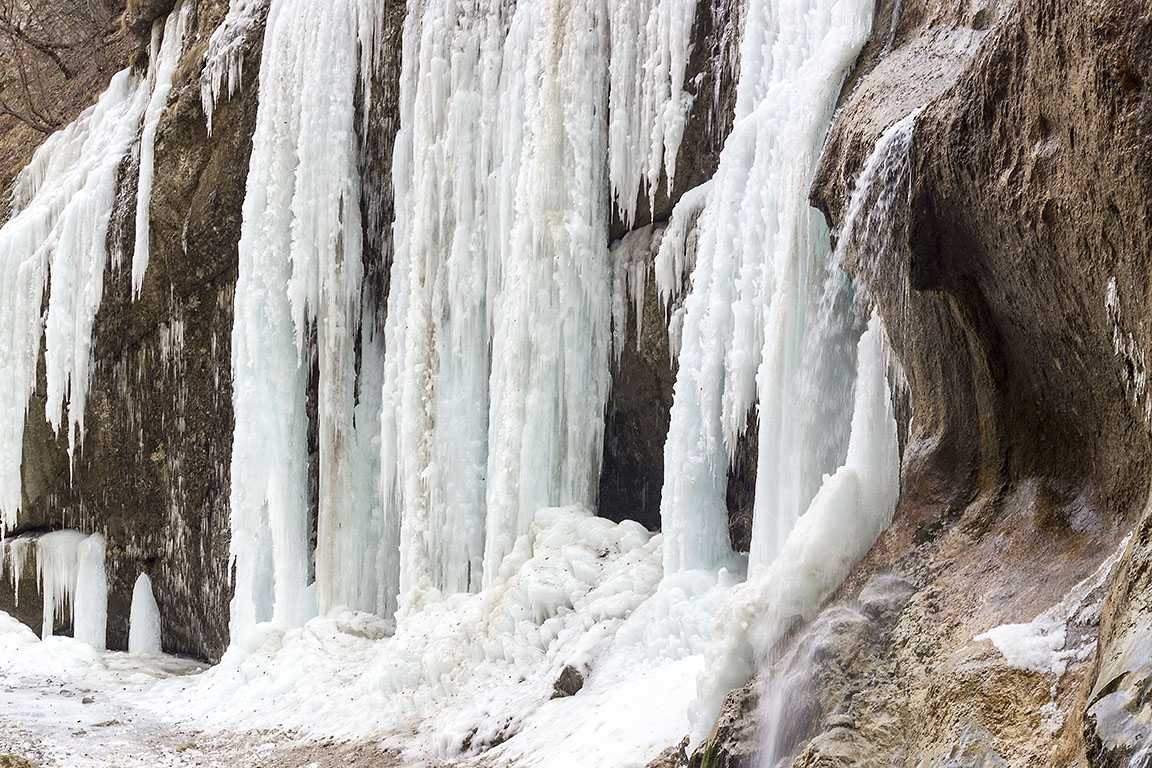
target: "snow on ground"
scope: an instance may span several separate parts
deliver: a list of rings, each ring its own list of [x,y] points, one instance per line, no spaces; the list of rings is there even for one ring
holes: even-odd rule
[[[262,625],[231,649],[220,664],[205,671],[181,659],[97,652],[67,637],[40,643],[30,631],[0,613],[0,712],[0,754],[10,743],[47,766],[309,765],[301,742],[335,741],[396,751],[399,765],[546,766],[641,766],[687,733],[687,713],[718,611],[732,586],[723,575],[690,571],[662,581],[661,539],[632,522],[616,524],[577,508],[544,509],[504,562],[498,581],[480,593],[449,595],[404,618],[393,636],[390,623],[368,614],[337,610],[294,630]],[[576,695],[553,698],[557,679],[570,666],[584,681]],[[125,756],[120,762],[105,762],[108,753]]]

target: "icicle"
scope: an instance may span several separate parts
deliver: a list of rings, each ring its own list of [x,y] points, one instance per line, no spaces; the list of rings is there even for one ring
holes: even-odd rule
[[[78,552],[80,543],[88,537],[76,530],[60,530],[40,536],[36,541],[37,576],[43,603],[42,637],[53,636],[55,622],[68,616],[77,582],[78,568]]]
[[[347,514],[371,515],[371,488],[354,488],[355,335],[360,323],[361,235],[358,162],[354,102],[358,84],[357,1],[274,0],[268,14],[260,74],[260,100],[244,204],[232,347],[235,425],[232,461],[232,556],[237,568],[232,611],[233,639],[239,639],[256,622],[270,619],[285,625],[300,624],[316,611],[315,598],[325,610],[343,597],[335,592],[334,541]],[[318,412],[320,443],[319,545],[316,552],[317,596],[309,588],[309,532],[306,392],[310,354],[306,341],[314,327],[319,370]],[[350,507],[363,502],[360,513]]]
[[[132,266],[132,286],[133,298],[138,297],[150,257],[150,210],[154,177],[155,139],[161,116],[166,108],[173,84],[173,77],[181,55],[188,21],[194,6],[190,0],[181,0],[162,24],[158,21],[154,24],[150,56],[149,80],[151,84],[151,96],[144,114],[139,153],[139,173],[136,202],[135,233]]]
[[[618,362],[626,344],[629,312],[634,319],[636,344],[638,350],[642,333],[643,310],[648,274],[651,268],[652,254],[660,249],[664,229],[647,225],[628,233],[611,247],[611,262],[613,266],[613,290],[612,307],[613,355]]]
[[[162,650],[161,620],[158,606],[153,593],[151,581],[147,574],[141,573],[135,582],[131,599],[128,650],[130,654],[151,655],[160,654]]]
[[[650,200],[655,198],[663,169],[670,189],[675,176],[677,157],[692,99],[684,90],[684,86],[697,0],[618,0],[611,4],[611,35],[609,145],[609,172],[612,189],[626,225],[635,221],[637,200],[641,189],[647,190]]]
[[[839,458],[818,430],[810,430],[802,399],[805,377],[805,349],[822,341],[808,337],[831,265],[822,216],[807,205],[807,190],[842,79],[868,35],[873,4],[865,0],[752,0],[746,13],[734,129],[726,141],[704,210],[699,217],[691,291],[685,300],[677,381],[665,454],[665,481],[662,498],[666,573],[722,566],[730,556],[725,499],[729,462],[746,427],[750,407],[758,401],[759,447],[755,519],[779,518],[778,530],[788,530],[817,490],[822,474],[835,466]],[[675,273],[665,260],[657,274],[662,286],[672,286]],[[779,544],[767,543],[754,561],[769,562]]]
[[[695,246],[694,237],[699,217],[707,205],[712,184],[710,180],[684,193],[674,207],[656,256],[654,268],[658,291],[666,309],[682,296],[686,276],[690,274],[695,264]]]
[[[108,589],[105,562],[106,543],[103,535],[97,533],[89,536],[79,543],[77,554],[77,570],[75,596],[73,607],[73,637],[99,650],[106,650],[108,599]]]
[[[9,570],[9,576],[13,591],[14,605],[19,607],[20,589],[20,584],[29,548],[32,544],[32,539],[22,536],[7,540],[6,559]]]
[[[243,54],[249,31],[268,5],[270,0],[229,0],[228,10],[223,20],[211,36],[205,55],[205,64],[201,74],[201,100],[209,134],[212,130],[214,110],[221,96],[231,98],[242,84],[244,59]]]
[[[15,181],[11,218],[0,230],[0,498],[0,529],[12,528],[21,505],[20,473],[26,406],[35,387],[41,333],[45,334],[44,362],[47,382],[46,415],[58,433],[64,422],[64,404],[67,399],[70,456],[84,430],[84,409],[89,382],[93,324],[102,297],[108,227],[114,203],[119,166],[132,144],[147,98],[147,86],[127,70],[117,73],[98,101],[67,127],[47,139]],[[46,321],[42,316],[45,286],[50,281]]]

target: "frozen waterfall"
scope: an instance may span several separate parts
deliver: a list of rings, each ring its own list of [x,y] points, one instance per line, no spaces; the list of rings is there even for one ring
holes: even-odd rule
[[[148,95],[146,84],[127,69],[116,75],[97,103],[68,126],[47,139],[14,183],[12,215],[0,232],[0,373],[0,529],[13,528],[22,503],[21,468],[25,415],[36,384],[36,369],[43,336],[47,390],[47,417],[58,433],[64,422],[64,407],[67,400],[67,428],[70,451],[84,431],[84,409],[91,372],[92,329],[102,296],[107,253],[105,243],[114,202],[119,165],[133,144]],[[41,314],[46,289],[48,293],[47,314]]]
[[[134,259],[133,278],[137,288],[147,263],[147,225],[155,125],[170,93],[172,71],[178,58],[187,9],[178,7],[168,18],[155,22],[149,74],[146,79],[127,69],[115,75],[97,103],[43,143],[13,184],[11,216],[0,230],[0,354],[0,533],[14,526],[22,503],[21,473],[24,427],[29,400],[36,386],[36,373],[42,338],[47,390],[46,416],[57,433],[67,424],[69,455],[73,456],[84,435],[84,413],[90,381],[94,323],[103,295],[108,254],[106,246],[121,164],[134,145],[146,113],[141,159],[138,234],[145,244]],[[47,289],[47,313],[41,314]]]
[[[360,329],[361,239],[359,163],[354,104],[358,85],[359,8],[355,1],[276,0],[269,8],[260,73],[260,99],[244,204],[232,345],[235,426],[232,457],[231,550],[236,569],[231,630],[236,639],[261,620],[298,625],[324,607],[343,598],[334,565],[335,551],[345,517],[373,516],[374,492],[359,479],[357,453],[362,447],[356,420],[355,342]],[[316,586],[312,588],[306,399],[311,365],[318,367],[319,495],[318,539],[315,562]]]
[[[691,267],[691,284],[679,323],[679,366],[666,450],[662,511],[665,573],[722,566],[730,560],[725,497],[729,464],[756,404],[759,452],[750,570],[753,575],[771,566],[793,525],[820,487],[821,477],[843,461],[850,402],[844,392],[828,392],[820,385],[851,378],[851,353],[831,373],[804,351],[823,345],[817,321],[825,286],[832,274],[827,233],[820,214],[808,206],[807,192],[841,82],[869,33],[873,4],[864,0],[752,0],[747,8],[734,124],[696,223],[691,261],[684,256],[689,214],[676,212],[662,246],[657,272],[665,297],[674,292],[675,272]],[[850,316],[834,314],[829,334],[853,342]],[[810,418],[820,398],[828,398],[834,410],[824,424]],[[690,195],[680,205],[700,209],[702,195]]]

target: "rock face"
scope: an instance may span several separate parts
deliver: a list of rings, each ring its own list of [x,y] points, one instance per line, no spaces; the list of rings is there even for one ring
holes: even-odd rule
[[[880,307],[907,386],[895,393],[909,418],[897,520],[840,592],[848,601],[871,574],[895,573],[914,590],[895,618],[884,653],[845,673],[847,717],[820,723],[783,764],[906,766],[1128,765],[1134,738],[1147,738],[1149,715],[1144,698],[1150,654],[1147,599],[1148,517],[1139,523],[1113,578],[1090,590],[1075,587],[1112,554],[1145,507],[1149,442],[1143,361],[1148,347],[1145,325],[1152,189],[1152,20],[1146,5],[1122,0],[985,2],[881,1],[873,34],[845,88],[811,197],[837,228],[865,160],[884,129],[916,109],[905,220],[898,222],[884,269],[870,271],[854,262]],[[1030,666],[978,636],[992,627],[1060,614],[1071,604],[1076,611],[1052,625],[1065,635],[1053,643],[1065,664]],[[809,689],[825,711],[841,686],[818,680]],[[736,728],[720,729],[702,751],[724,752]]]

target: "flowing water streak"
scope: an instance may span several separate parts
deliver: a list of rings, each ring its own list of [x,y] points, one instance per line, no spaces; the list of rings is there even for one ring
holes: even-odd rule
[[[889,127],[880,137],[861,170],[848,205],[833,261],[835,277],[830,279],[826,296],[837,297],[822,304],[821,321],[833,316],[850,317],[854,310],[845,298],[850,292],[837,287],[850,279],[839,268],[850,264],[866,295],[868,285],[897,285],[902,293],[907,291],[906,259],[908,214],[910,199],[912,137],[919,109]],[[879,358],[865,348],[867,339],[861,341],[860,375],[856,385],[856,405],[845,468],[826,480],[812,505],[814,509],[840,476],[850,468],[857,473],[858,502],[845,504],[846,508],[858,510],[857,536],[844,538],[843,574],[868,549],[889,522],[898,492],[898,462],[893,421],[891,433],[873,432],[880,440],[859,438],[866,428],[859,411],[868,398],[888,398],[888,382],[885,378],[882,391],[873,389],[890,353]],[[759,765],[770,768],[789,756],[804,733],[806,715],[795,708],[804,700],[811,681],[813,661],[794,659],[779,672],[784,676],[773,682],[782,689],[770,691],[761,705],[762,726]],[[761,649],[771,661],[776,649],[762,644]],[[826,536],[843,536],[845,532],[828,530]],[[843,577],[827,580],[833,589]],[[770,620],[780,621],[779,612],[770,614]],[[782,631],[776,626],[768,634]],[[811,510],[801,520],[806,523]]]
[[[753,0],[747,9],[734,128],[725,145],[698,222],[690,292],[684,301],[678,373],[665,456],[666,467],[662,503],[666,572],[719,567],[730,561],[725,497],[729,463],[747,426],[749,409],[758,401],[759,433],[758,476],[750,570],[759,573],[773,562],[787,533],[819,487],[821,476],[835,467],[844,445],[828,447],[807,421],[803,389],[804,349],[823,340],[810,337],[829,269],[828,239],[820,214],[807,205],[807,192],[840,84],[869,32],[873,5],[865,0]],[[674,267],[683,269],[687,261],[670,250],[683,248],[683,238],[666,236],[658,274],[664,295],[673,294]],[[847,408],[837,418],[846,423]]]

